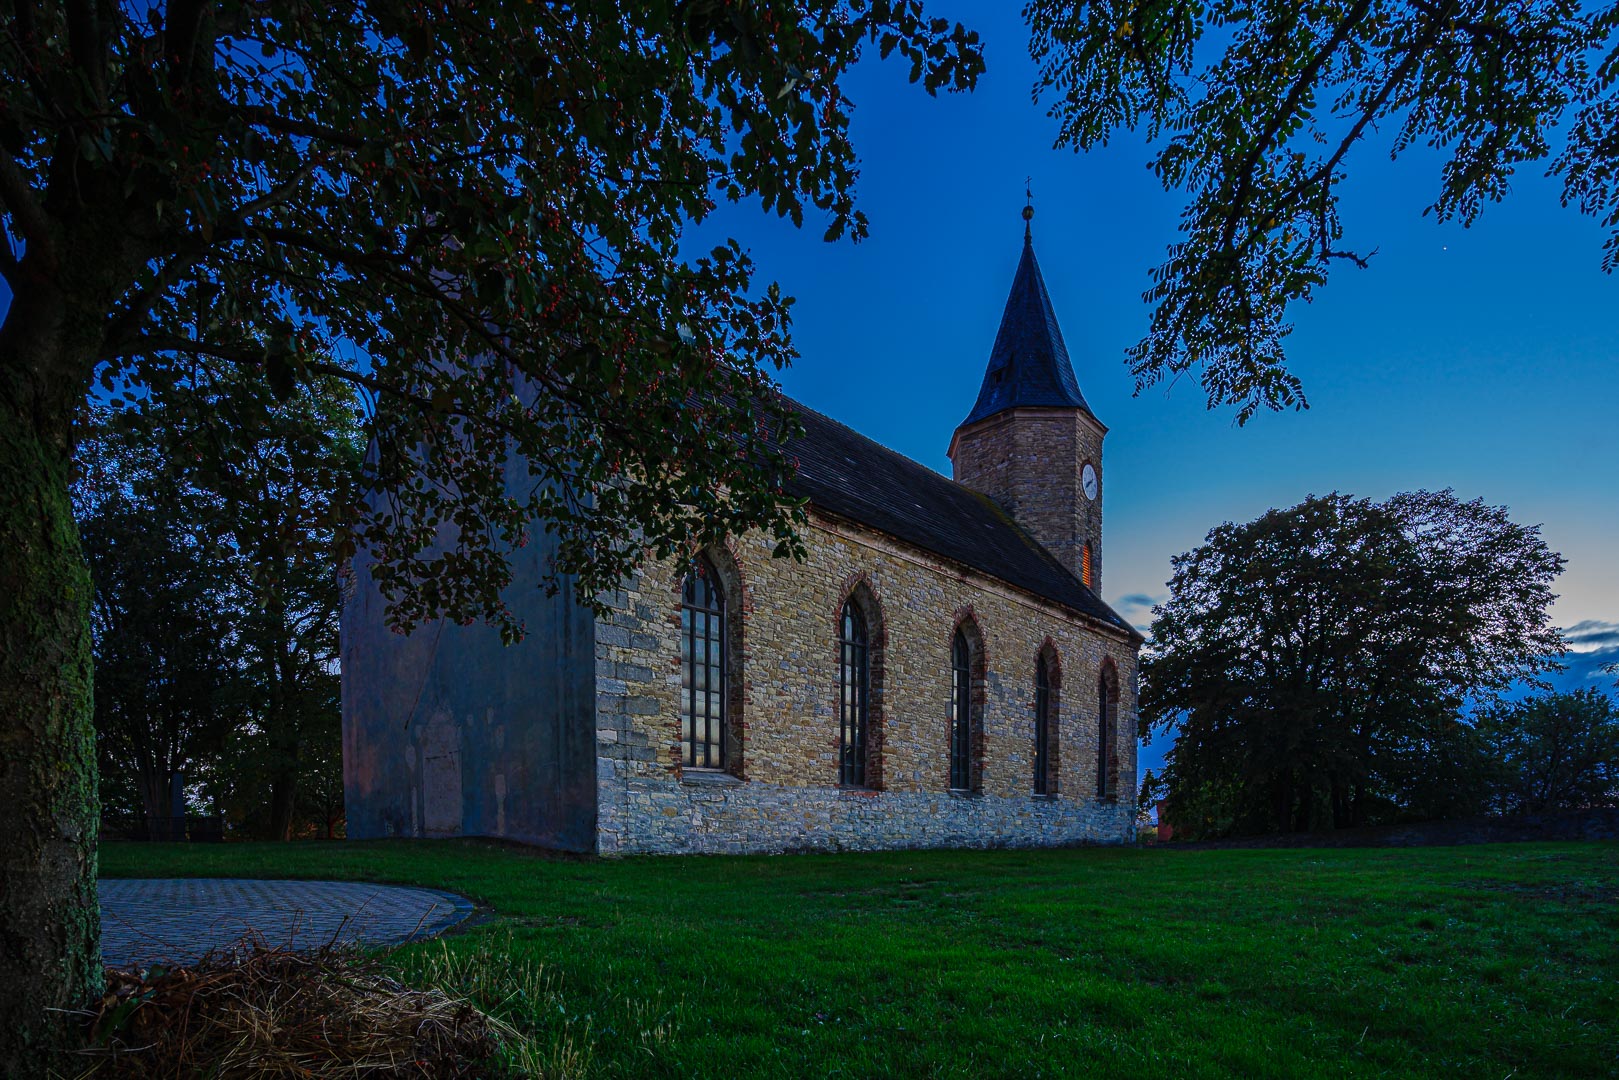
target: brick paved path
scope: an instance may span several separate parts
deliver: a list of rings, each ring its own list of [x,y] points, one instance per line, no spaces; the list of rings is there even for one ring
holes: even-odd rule
[[[163,961],[173,963],[192,962],[210,949],[229,946],[254,930],[271,945],[313,950],[332,941],[378,945],[439,934],[462,920],[473,909],[469,900],[453,894],[419,888],[347,882],[231,879],[103,879],[99,882],[104,962],[116,966]]]

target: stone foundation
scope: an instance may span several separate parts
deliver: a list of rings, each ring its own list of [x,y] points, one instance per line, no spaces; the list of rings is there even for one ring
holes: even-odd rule
[[[602,760],[597,788],[622,794],[599,809],[598,842],[601,854],[728,854],[940,848],[1017,848],[1127,842],[1132,836],[1132,812],[1128,803],[1040,796],[1005,797],[924,792],[892,792],[786,786],[757,782],[713,783],[627,779],[618,763]]]

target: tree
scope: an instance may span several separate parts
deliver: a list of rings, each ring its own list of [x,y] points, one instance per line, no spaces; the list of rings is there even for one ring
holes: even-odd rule
[[[1593,687],[1574,692],[1540,695],[1486,712],[1479,720],[1480,734],[1496,754],[1502,766],[1497,796],[1498,808],[1506,812],[1537,812],[1619,805],[1619,708],[1610,697]]]
[[[1306,407],[1302,383],[1286,366],[1287,306],[1310,299],[1336,262],[1365,268],[1371,256],[1345,246],[1337,195],[1353,152],[1368,136],[1385,130],[1391,156],[1423,142],[1445,153],[1436,196],[1424,212],[1472,224],[1487,203],[1505,197],[1517,168],[1551,158],[1549,171],[1563,180],[1562,201],[1600,218],[1609,232],[1600,264],[1607,273],[1619,266],[1619,4],[1560,0],[1033,0],[1026,7],[1043,94],[1060,126],[1059,142],[1084,150],[1106,142],[1116,130],[1143,128],[1159,146],[1151,166],[1166,189],[1188,191],[1180,235],[1144,296],[1154,307],[1149,333],[1129,353],[1139,389],[1198,367],[1210,407],[1234,404],[1243,423],[1261,408]]]
[[[284,840],[291,831],[306,747],[321,746],[317,760],[329,765],[340,724],[337,660],[340,589],[334,539],[358,478],[362,454],[357,401],[347,383],[331,376],[310,379],[281,402],[261,378],[235,371],[214,380],[201,371],[138,410],[98,410],[79,451],[81,470],[75,501],[95,585],[96,713],[103,793],[126,775],[137,778],[147,819],[168,817],[168,778],[189,764],[211,766],[217,788],[226,774],[261,835]]]
[[[95,725],[102,803],[138,816],[151,840],[170,838],[159,823],[171,816],[170,787],[173,778],[217,753],[230,707],[235,660],[230,651],[229,613],[238,606],[222,559],[207,534],[195,524],[202,500],[176,480],[159,449],[140,439],[105,410],[96,410],[79,449],[80,473],[74,488],[75,511],[94,589],[91,613],[96,684]]]
[[[1151,647],[1142,664],[1141,730],[1175,733],[1163,776],[1169,787],[1169,811],[1178,829],[1269,831],[1360,825],[1396,817],[1441,812],[1453,793],[1479,789],[1458,723],[1464,700],[1492,700],[1514,682],[1550,670],[1563,650],[1560,634],[1549,622],[1550,583],[1563,564],[1532,528],[1511,523],[1505,509],[1457,499],[1448,491],[1405,493],[1381,503],[1336,494],[1315,498],[1244,525],[1225,524],[1209,532],[1205,545],[1175,558],[1169,601],[1155,609]]]
[[[231,630],[239,665],[240,711],[237,764],[249,767],[269,797],[262,833],[275,840],[290,837],[306,744],[329,741],[339,730],[338,626],[341,600],[336,544],[352,508],[364,450],[355,397],[346,381],[332,375],[312,377],[281,400],[263,379],[230,372],[216,381],[195,377],[171,389],[165,404],[147,409],[140,420],[148,439],[167,450],[177,472],[201,495],[209,511],[201,522],[219,550],[229,553],[228,566],[240,604],[232,611]]]
[[[373,394],[375,455],[358,493],[387,493],[338,525],[339,553],[365,542],[381,556],[379,582],[402,629],[429,617],[492,618],[512,637],[522,630],[498,604],[509,552],[539,518],[559,540],[552,581],[592,598],[645,555],[756,527],[774,536],[782,555],[800,554],[801,509],[781,496],[789,462],[770,438],[790,423],[768,372],[791,359],[790,302],[774,285],[755,291],[751,263],[735,242],[694,257],[679,249],[681,230],[725,199],[752,199],[797,223],[818,214],[831,237],[863,234],[842,78],[867,43],[902,53],[927,91],[970,87],[983,63],[975,34],[924,13],[918,0],[667,0],[541,5],[403,0],[179,0],[166,4],[22,1],[0,35],[1,271],[15,296],[0,328],[0,710],[0,796],[12,818],[1,842],[0,1069],[16,1069],[48,1035],[47,1010],[76,1003],[98,985],[89,588],[67,497],[76,418],[92,386],[156,402],[200,372],[257,371],[283,394],[317,376],[338,377]],[[538,478],[527,497],[507,497],[499,466],[516,454]]]

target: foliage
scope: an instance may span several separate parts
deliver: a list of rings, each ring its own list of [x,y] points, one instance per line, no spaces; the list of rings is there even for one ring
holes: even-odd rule
[[[324,376],[295,388],[283,402],[262,379],[231,372],[221,379],[199,377],[171,387],[164,400],[117,412],[99,410],[81,451],[80,509],[87,552],[97,584],[97,660],[106,674],[96,698],[105,787],[114,792],[131,775],[156,794],[146,802],[148,816],[165,816],[167,774],[190,767],[211,803],[262,835],[285,837],[297,815],[300,781],[313,784],[320,807],[302,807],[325,830],[333,788],[341,785],[337,659],[340,593],[336,541],[359,472],[361,452],[356,402],[345,381]],[[150,764],[153,741],[164,750],[156,766]]]
[[[199,520],[206,500],[178,481],[162,450],[98,409],[79,448],[80,473],[75,488],[75,513],[93,585],[92,624],[96,669],[95,722],[103,811],[111,817],[146,821],[149,831],[170,814],[169,779],[217,754],[232,708],[234,662],[227,613],[240,602],[220,550]]]
[[[1456,719],[1465,700],[1492,700],[1512,684],[1550,669],[1563,651],[1560,634],[1548,621],[1552,580],[1563,564],[1532,528],[1511,523],[1505,509],[1459,500],[1447,491],[1398,494],[1384,503],[1333,494],[1269,513],[1246,525],[1225,524],[1209,532],[1205,545],[1175,558],[1169,601],[1155,609],[1151,647],[1142,664],[1141,733],[1157,729],[1177,736],[1166,762],[1171,821],[1193,832],[1300,830],[1451,813],[1486,790],[1478,776],[1454,771],[1477,757],[1459,749],[1471,736]]]
[[[89,634],[82,555],[66,508],[75,421],[95,384],[139,409],[171,400],[179,388],[262,378],[276,393],[232,397],[231,429],[244,442],[269,419],[262,410],[316,379],[337,378],[368,393],[374,455],[332,527],[340,556],[366,543],[393,622],[407,630],[432,617],[494,621],[509,640],[523,631],[499,597],[512,578],[506,556],[539,520],[557,538],[550,585],[569,581],[586,601],[618,583],[648,551],[664,556],[720,534],[765,529],[783,555],[801,554],[801,507],[782,496],[790,463],[772,436],[791,426],[769,373],[791,359],[790,302],[775,285],[754,289],[751,263],[734,241],[704,255],[680,250],[681,230],[724,198],[753,200],[797,222],[816,214],[832,236],[862,234],[843,80],[864,47],[902,53],[927,91],[969,88],[983,65],[975,34],[924,13],[919,0],[656,0],[646,4],[259,0],[74,0],[50,5],[20,0],[0,31],[0,267],[13,298],[0,326],[0,467],[12,503],[39,511],[3,517],[7,592],[21,600],[3,610],[5,794],[16,824],[0,841],[2,871],[39,881],[39,895],[8,895],[0,935],[19,944],[0,958],[0,1006],[19,1018],[0,1032],[0,1065],[56,1028],[46,1014],[97,990],[91,889],[95,849]]]
[[[1506,812],[1537,812],[1619,805],[1619,706],[1606,694],[1592,687],[1581,691],[1541,695],[1490,710],[1479,718],[1479,731],[1500,764],[1496,795],[1498,808]]]
[[[160,400],[197,371],[261,373],[280,394],[315,377],[338,377],[374,396],[376,452],[364,480],[376,498],[339,523],[341,549],[365,542],[382,556],[375,574],[402,628],[436,616],[494,619],[512,637],[521,632],[498,597],[511,578],[505,553],[527,541],[537,519],[561,540],[554,575],[573,575],[584,599],[614,586],[649,548],[661,555],[716,535],[763,527],[796,554],[798,513],[782,492],[789,463],[771,436],[790,422],[767,373],[790,360],[789,301],[774,284],[755,294],[750,260],[735,242],[692,257],[678,247],[682,227],[709,214],[717,197],[752,199],[797,223],[820,214],[830,238],[867,230],[852,198],[856,169],[841,81],[867,42],[905,54],[926,90],[970,87],[982,63],[975,35],[904,0],[783,0],[738,6],[719,0],[541,5],[354,0],[330,4],[221,2],[24,6],[1,43],[1,200],[12,245],[0,258],[21,314],[58,300],[99,332],[54,375],[82,393],[94,369],[109,392],[134,384]],[[234,421],[249,433],[265,400],[241,403]],[[504,464],[514,456],[530,479],[509,489]]]
[[[1303,384],[1287,367],[1288,305],[1311,299],[1336,261],[1366,267],[1370,255],[1346,247],[1338,200],[1351,152],[1368,136],[1384,130],[1391,157],[1424,143],[1444,154],[1437,191],[1424,212],[1472,224],[1486,203],[1503,199],[1518,168],[1551,158],[1549,171],[1563,180],[1562,201],[1600,218],[1608,233],[1601,266],[1610,273],[1619,265],[1619,4],[1595,0],[1028,0],[1033,55],[1042,68],[1038,87],[1060,124],[1060,142],[1085,150],[1106,142],[1116,130],[1143,128],[1159,145],[1151,166],[1165,187],[1189,192],[1180,235],[1144,296],[1154,307],[1149,334],[1129,353],[1139,389],[1198,367],[1210,407],[1236,404],[1240,423],[1262,408],[1305,407]]]
[[[341,844],[227,844],[176,850],[109,844],[108,875],[290,876],[413,883],[457,891],[493,908],[490,924],[392,954],[405,982],[428,986],[449,952],[464,962],[445,989],[468,995],[537,1042],[585,1059],[590,1075],[1086,1076],[1152,1078],[1497,1076],[1515,1070],[1517,1080],[1607,1076],[1619,1027],[1619,940],[1611,906],[1619,891],[1619,847],[1612,843],[1495,845],[1424,849],[921,851],[816,856],[623,859],[560,858],[488,841],[345,842]]]

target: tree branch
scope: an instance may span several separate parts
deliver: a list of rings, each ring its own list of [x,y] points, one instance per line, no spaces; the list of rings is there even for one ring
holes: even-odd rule
[[[56,254],[49,220],[37,195],[11,153],[0,145],[0,202],[10,214],[29,246],[30,251],[48,264],[53,263]]]

